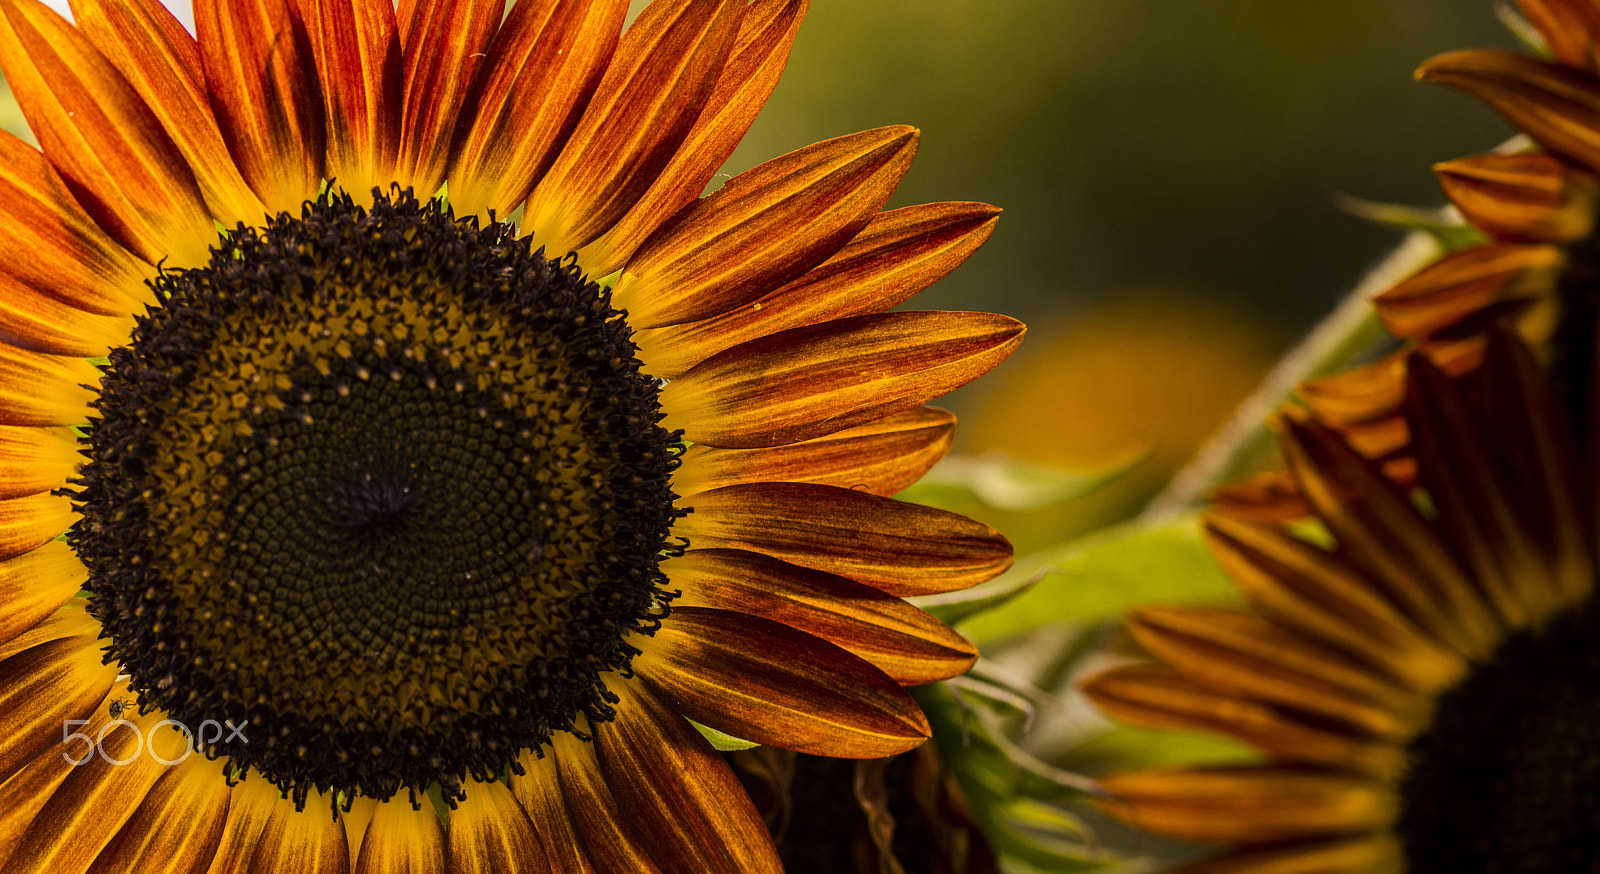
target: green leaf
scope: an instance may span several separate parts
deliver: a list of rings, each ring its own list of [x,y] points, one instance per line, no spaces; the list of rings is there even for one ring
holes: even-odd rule
[[[1466,222],[1451,208],[1429,208],[1376,202],[1341,194],[1336,196],[1337,204],[1345,211],[1368,221],[1406,231],[1421,231],[1430,235],[1447,254],[1486,242],[1489,238],[1484,232]]]
[[[1197,513],[1189,513],[1156,525],[1140,521],[1110,528],[1028,559],[1027,566],[1045,571],[1042,577],[963,617],[960,630],[979,643],[1021,633],[1055,622],[1096,622],[1116,617],[1133,606],[1154,602],[1237,601],[1241,595],[1216,563],[1202,541]]]
[[[918,482],[897,495],[898,499],[947,509],[973,500],[1001,510],[1024,511],[1037,509],[1089,495],[1123,475],[1149,454],[1141,450],[1096,471],[1075,471],[1024,462],[1001,452],[991,452],[975,456],[953,456],[945,458]]]
[[[693,721],[686,719],[718,752],[727,752],[751,749],[759,746],[759,744],[741,739]]]
[[[1115,770],[1245,764],[1262,760],[1261,751],[1242,742],[1222,736],[1171,730],[1138,728],[1119,725],[1080,743],[1059,757],[1063,765]]]

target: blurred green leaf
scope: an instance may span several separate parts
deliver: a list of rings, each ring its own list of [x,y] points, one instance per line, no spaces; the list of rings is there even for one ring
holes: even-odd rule
[[[1128,472],[1149,454],[1140,450],[1103,468],[1089,471],[1075,471],[1021,461],[1003,452],[990,452],[974,456],[953,456],[945,458],[918,482],[895,496],[899,499],[946,509],[974,501],[1002,510],[1025,511],[1038,509],[1089,495]]]
[[[1045,571],[1042,578],[1008,593],[984,605],[990,608],[971,611],[961,620],[961,631],[980,642],[1013,635],[1055,622],[1094,622],[1112,618],[1139,604],[1151,602],[1237,601],[1240,595],[1203,545],[1197,514],[1189,513],[1156,525],[1140,521],[1110,528],[1027,559],[1026,566]]]
[[[1484,232],[1466,222],[1452,207],[1430,208],[1376,202],[1344,194],[1336,194],[1336,201],[1343,210],[1368,221],[1406,231],[1421,231],[1431,236],[1446,253],[1457,251],[1486,242],[1489,238]]]
[[[1226,737],[1171,730],[1146,729],[1119,725],[1078,744],[1059,758],[1061,766],[1090,768],[1099,771],[1249,763],[1262,760],[1260,750]]]

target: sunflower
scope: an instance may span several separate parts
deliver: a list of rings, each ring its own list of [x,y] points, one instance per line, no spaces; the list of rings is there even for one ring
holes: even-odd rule
[[[1441,163],[1433,168],[1443,191],[1465,220],[1484,235],[1485,242],[1446,255],[1373,297],[1376,315],[1404,347],[1370,364],[1309,381],[1296,390],[1301,400],[1368,457],[1383,461],[1389,474],[1403,482],[1416,482],[1408,429],[1400,410],[1407,358],[1418,349],[1452,375],[1472,371],[1481,361],[1486,326],[1508,319],[1544,358],[1569,356],[1586,361],[1592,338],[1583,332],[1600,303],[1594,289],[1600,270],[1600,245],[1594,233],[1600,204],[1600,28],[1600,4],[1570,0],[1517,0],[1531,32],[1545,43],[1545,58],[1506,50],[1465,50],[1432,58],[1417,71],[1418,79],[1450,86],[1482,100],[1526,136],[1502,150]],[[1275,471],[1252,481],[1219,489],[1214,498],[1263,519],[1291,518],[1307,511],[1285,475]]]
[[[35,0],[0,0],[0,63],[41,146],[0,138],[0,502],[0,867],[7,871],[776,871],[779,865],[760,815],[703,735],[723,734],[811,754],[877,758],[920,745],[929,727],[904,687],[960,674],[976,657],[972,645],[901,597],[968,587],[1006,568],[1011,546],[986,525],[891,499],[947,451],[954,418],[923,403],[986,372],[1015,348],[1022,326],[984,313],[885,312],[954,268],[990,234],[997,209],[947,202],[880,212],[916,151],[917,131],[897,126],[833,139],[767,162],[701,195],[774,86],[806,7],[804,0],[656,0],[623,32],[627,0],[528,0],[509,9],[488,0],[197,3],[194,39],[155,0],[84,0],[71,25]]]
[[[1403,411],[1412,434],[1425,501],[1398,485],[1321,420],[1291,416],[1282,422],[1281,443],[1292,474],[1323,528],[1319,544],[1278,527],[1216,513],[1205,525],[1212,550],[1249,599],[1253,609],[1144,607],[1130,616],[1132,635],[1165,663],[1122,666],[1088,680],[1086,690],[1105,712],[1136,724],[1222,733],[1259,747],[1264,761],[1240,765],[1126,772],[1103,777],[1106,811],[1139,828],[1191,841],[1229,845],[1226,855],[1181,869],[1187,872],[1255,874],[1390,872],[1579,872],[1595,870],[1600,834],[1600,702],[1595,686],[1600,600],[1595,599],[1595,474],[1600,435],[1592,419],[1581,442],[1557,387],[1514,331],[1490,329],[1480,367],[1469,376],[1451,377],[1418,352],[1410,357]]]

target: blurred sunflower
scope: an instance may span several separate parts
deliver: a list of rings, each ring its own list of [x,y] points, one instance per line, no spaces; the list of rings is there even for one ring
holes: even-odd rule
[[[1600,192],[1600,4],[1567,0],[1516,0],[1533,32],[1545,42],[1547,60],[1504,50],[1467,50],[1435,57],[1416,71],[1419,79],[1450,85],[1485,102],[1537,145],[1441,163],[1434,168],[1443,191],[1466,220],[1488,238],[1486,242],[1448,254],[1374,297],[1375,311],[1387,330],[1406,344],[1403,349],[1370,364],[1308,382],[1298,389],[1299,398],[1368,457],[1382,460],[1391,476],[1414,483],[1416,473],[1401,405],[1407,357],[1418,348],[1445,371],[1458,375],[1476,367],[1482,356],[1485,326],[1508,318],[1543,358],[1569,356],[1586,361],[1592,338],[1584,332],[1600,302],[1595,290],[1600,258],[1593,234]],[[1283,475],[1271,473],[1249,484],[1221,489],[1217,498],[1263,518],[1291,517],[1306,510]]]
[[[993,368],[1021,339],[1017,322],[990,314],[885,312],[952,269],[989,235],[997,210],[953,202],[879,212],[911,162],[918,134],[901,126],[842,137],[770,161],[700,196],[774,87],[807,4],[802,0],[656,0],[622,33],[627,0],[531,0],[503,12],[498,0],[197,3],[195,40],[155,0],[82,0],[73,26],[34,0],[0,0],[0,64],[42,149],[0,137],[0,405],[0,867],[7,871],[777,871],[762,817],[690,720],[753,741],[826,756],[881,757],[921,744],[928,724],[903,687],[956,675],[975,659],[968,642],[900,597],[968,587],[1005,569],[1011,548],[995,531],[956,515],[892,501],[949,447],[953,417],[920,404]]]
[[[1280,436],[1291,474],[1333,543],[1326,549],[1276,526],[1214,514],[1205,526],[1213,550],[1255,609],[1146,608],[1129,617],[1133,636],[1166,664],[1134,664],[1092,677],[1085,689],[1105,712],[1141,725],[1222,733],[1257,746],[1267,757],[1263,764],[1125,772],[1102,777],[1108,812],[1141,829],[1190,841],[1230,845],[1226,855],[1179,869],[1188,873],[1575,872],[1594,870],[1600,825],[1600,697],[1595,694],[1600,604],[1595,598],[1595,476],[1600,434],[1591,418],[1580,445],[1558,391],[1527,346],[1509,330],[1489,330],[1480,367],[1470,376],[1450,377],[1419,352],[1411,354],[1403,408],[1428,501],[1419,503],[1324,423],[1312,417],[1288,417]]]

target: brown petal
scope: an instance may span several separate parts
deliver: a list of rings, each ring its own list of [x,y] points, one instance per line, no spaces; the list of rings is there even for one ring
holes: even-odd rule
[[[917,144],[917,131],[904,126],[878,129],[815,144],[753,168],[677,214],[670,225],[653,235],[629,262],[613,291],[613,305],[627,313],[634,328],[651,328],[709,318],[737,308],[798,277],[827,259],[868,224],[909,169]]]
[[[242,174],[271,213],[286,211],[298,216],[301,203],[316,196],[323,175],[325,154],[324,121],[314,62],[303,26],[294,19],[286,0],[197,0],[194,5],[195,25],[206,78],[219,124]]]
[[[349,855],[346,832],[342,824],[328,814],[333,802],[326,794],[313,790],[305,803],[305,810],[296,811],[294,802],[288,798],[279,798],[264,826],[254,850],[248,870],[253,874],[276,874],[292,871],[302,874],[343,874],[349,869]]]
[[[1539,242],[1571,243],[1587,237],[1594,228],[1596,211],[1600,206],[1600,181],[1545,153],[1479,155],[1435,165],[1434,170],[1445,193],[1471,223],[1499,236]]]
[[[266,208],[251,190],[229,154],[209,102],[198,44],[165,7],[155,0],[110,3],[105,0],[71,0],[75,19],[81,31],[120,72],[148,106],[192,169],[211,214],[226,225],[260,223]]]
[[[644,654],[635,659],[634,668],[649,689],[664,696],[674,708],[695,721],[746,740],[811,754],[847,758],[875,758],[900,753],[920,745],[931,732],[917,703],[889,677],[865,661],[821,639],[775,622],[735,612],[695,607],[675,608],[652,640],[637,641]]]
[[[472,782],[466,788],[466,798],[449,816],[449,867],[413,868],[419,872],[447,870],[451,874],[533,874],[550,870],[538,862],[541,858],[533,824],[508,787],[498,782]],[[374,872],[393,870],[374,868]]]
[[[1563,63],[1592,70],[1600,69],[1600,55],[1595,47],[1600,40],[1600,5],[1593,0],[1518,0],[1517,7],[1545,40],[1552,54]]]
[[[521,776],[513,772],[509,777],[509,787],[532,823],[536,823],[534,835],[540,846],[547,871],[580,874],[593,874],[593,869],[586,858],[571,814],[562,795],[561,782],[553,751],[549,751],[541,758],[530,752],[524,753],[518,761],[524,772]],[[627,834],[622,843],[634,847],[638,842]],[[622,870],[636,870],[644,874],[655,869],[648,866]],[[582,745],[592,763],[592,745]],[[615,802],[607,791],[607,801],[615,810]],[[621,830],[620,821],[613,826]]]
[[[98,856],[86,874],[138,874],[160,863],[172,871],[206,871],[210,866],[225,828],[232,790],[225,780],[224,764],[191,754],[180,763],[167,769],[123,828]]]
[[[502,217],[515,208],[550,167],[595,90],[616,47],[628,6],[627,0],[538,0],[524,0],[513,5],[488,51],[480,94],[459,124],[449,171],[450,199],[457,215],[486,215],[491,209]]]
[[[1252,699],[1216,692],[1192,681],[1167,665],[1129,665],[1095,675],[1082,684],[1083,690],[1101,711],[1118,720],[1148,727],[1224,734],[1251,744],[1279,759],[1324,765],[1355,771],[1379,779],[1396,779],[1404,768],[1404,750],[1395,744],[1365,740],[1340,731],[1319,726]]]
[[[317,70],[323,99],[326,136],[326,174],[353,196],[363,196],[374,187],[384,187],[393,179],[398,162],[404,69],[393,5],[385,0],[319,0],[304,5],[309,48]]]
[[[1242,480],[1213,487],[1206,495],[1207,505],[1220,513],[1240,519],[1277,524],[1305,518],[1311,514],[1311,509],[1299,493],[1291,475],[1285,470],[1274,470],[1261,473]]]
[[[53,540],[37,549],[0,562],[0,602],[7,606],[0,616],[0,644],[7,643],[46,618],[72,598],[87,578],[87,572],[65,541]]]
[[[955,417],[946,411],[931,407],[915,407],[910,410],[804,442],[763,449],[720,449],[701,444],[692,445],[684,454],[678,471],[673,476],[673,488],[679,495],[688,496],[724,486],[769,481],[812,482],[855,489],[888,497],[913,484],[947,453],[954,438]]]
[[[162,126],[123,77],[89,42],[83,34],[36,0],[3,0],[0,4],[0,67],[46,154],[86,210],[119,241],[152,264],[167,259],[168,266],[190,266],[204,262],[209,243],[216,238],[213,223],[190,168]]]
[[[698,495],[692,500],[693,513],[677,526],[696,548],[729,547],[759,552],[798,565],[846,577],[899,597],[947,592],[967,588],[996,576],[1012,564],[1012,545],[993,528],[954,513],[832,486],[795,483],[761,483],[723,488]]]
[[[668,870],[691,874],[782,874],[783,868],[763,821],[734,773],[692,726],[648,691],[635,688],[636,684],[618,683],[614,690],[621,696],[614,721],[594,727],[594,744],[599,765],[629,824]]]
[[[977,658],[977,649],[947,625],[902,600],[840,576],[807,569],[752,552],[726,549],[694,549],[661,565],[672,586],[684,592],[672,605],[712,607],[746,613],[771,620],[822,638],[868,661],[903,685],[919,685],[949,678],[968,671]]]
[[[6,743],[0,746],[0,784],[37,756],[68,753],[76,760],[86,752],[80,741],[64,748],[62,729],[68,719],[78,719],[98,706],[116,679],[117,666],[102,664],[103,649],[97,640],[98,626],[81,634],[40,643],[0,660],[0,727],[5,733]]]
[[[1515,127],[1552,152],[1571,159],[1592,172],[1600,172],[1600,81],[1590,72],[1545,62],[1510,51],[1471,50],[1450,53],[1431,59],[1417,71],[1418,78],[1455,87],[1488,104]]]
[[[879,213],[852,241],[823,264],[744,307],[698,322],[636,331],[634,338],[648,372],[672,380],[698,363],[727,348],[777,332],[830,320],[885,311],[917,294],[961,264],[989,237],[997,220],[998,208],[979,203],[935,203]]]
[[[580,262],[590,275],[605,276],[621,268],[653,232],[686,205],[696,199],[742,139],[777,84],[809,0],[755,0],[745,12],[734,47],[716,85],[692,129],[652,185],[612,229],[580,252]]]
[[[1404,338],[1425,338],[1480,315],[1499,303],[1554,295],[1556,282],[1567,261],[1565,251],[1555,245],[1497,243],[1453,253],[1439,260],[1374,298],[1374,307],[1387,330]]]
[[[243,780],[231,793],[226,824],[211,867],[206,874],[248,874],[252,857],[264,833],[266,825],[282,802],[276,787],[260,775],[256,774]]]
[[[1409,351],[1403,349],[1378,360],[1326,377],[1310,380],[1296,389],[1297,393],[1318,418],[1338,426],[1376,423],[1393,418],[1399,413],[1404,393],[1405,374]],[[1483,338],[1480,334],[1463,338],[1428,342],[1423,348],[1433,362],[1452,375],[1459,375],[1477,368],[1482,358]]]
[[[9,279],[85,312],[113,316],[128,315],[153,298],[144,280],[155,271],[104,233],[84,211],[42,153],[8,133],[0,133],[0,251],[26,251],[29,258],[8,260],[0,269]]]
[[[596,874],[628,873],[661,874],[649,849],[628,826],[618,802],[598,762],[594,744],[582,742],[569,732],[558,732],[553,739],[551,755],[558,767],[563,809],[580,836],[580,846],[585,857],[583,872],[591,867]]]
[[[38,354],[0,343],[0,424],[38,426],[83,424],[88,421],[90,403],[96,392],[84,386],[98,386],[101,374],[98,369],[81,358]]]
[[[1111,797],[1097,804],[1102,810],[1141,829],[1191,842],[1256,845],[1383,830],[1393,821],[1398,805],[1387,783],[1345,775],[1263,767],[1226,768],[1135,771],[1099,777],[1100,785]]]
[[[417,198],[430,198],[445,180],[456,121],[504,7],[502,0],[433,0],[418,5],[404,51],[404,100],[397,176],[402,186],[411,186]]]
[[[646,8],[620,40],[617,52],[569,142],[526,203],[524,227],[552,257],[579,249],[609,229],[646,193],[703,110],[732,47],[746,4],[745,0],[657,0]]]
[[[1296,844],[1289,847],[1230,852],[1226,856],[1182,865],[1168,870],[1168,874],[1405,874],[1408,863],[1398,838],[1392,835],[1375,833],[1344,840],[1339,839]]]
[[[861,316],[790,330],[734,347],[706,360],[663,388],[660,402],[668,414],[668,427],[683,428],[689,441],[727,448],[757,448],[804,441],[885,417],[930,400],[969,382],[993,368],[1016,348],[1025,330],[1019,321],[986,313],[904,312]]]

